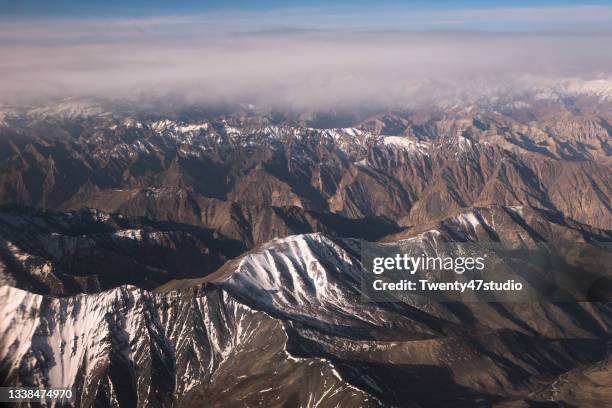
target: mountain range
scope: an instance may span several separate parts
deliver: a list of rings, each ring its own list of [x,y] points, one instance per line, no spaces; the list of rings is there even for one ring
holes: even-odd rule
[[[612,241],[612,96],[606,80],[539,90],[527,94],[379,111],[290,112],[251,105],[167,108],[163,100],[141,109],[122,102],[71,99],[37,106],[0,109],[0,362],[2,386],[73,386],[76,406],[448,407],[605,406],[612,398],[611,360],[612,307],[609,302],[575,303],[469,303],[363,302],[361,286],[361,246],[363,242],[494,242],[516,247],[540,243],[570,242],[598,248]]]

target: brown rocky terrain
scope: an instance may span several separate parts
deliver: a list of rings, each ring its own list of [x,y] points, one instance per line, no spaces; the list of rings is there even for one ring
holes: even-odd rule
[[[605,117],[591,114],[565,113],[560,107],[558,114],[567,117],[525,121],[496,112],[452,113],[415,122],[406,113],[405,128],[387,129],[380,124],[400,120],[386,116],[368,120],[351,128],[315,130],[295,123],[279,124],[265,118],[253,119],[230,116],[220,120],[139,122],[133,119],[85,118],[76,123],[49,119],[31,120],[0,129],[3,156],[0,177],[0,202],[60,210],[90,207],[99,210],[200,225],[254,244],[267,241],[272,236],[260,233],[258,214],[273,212],[267,207],[297,207],[307,211],[338,214],[348,218],[384,217],[404,227],[445,218],[448,213],[472,206],[501,205],[512,206],[525,205],[559,212],[572,219],[598,228],[611,229],[610,127]],[[394,134],[376,133],[394,129]]]

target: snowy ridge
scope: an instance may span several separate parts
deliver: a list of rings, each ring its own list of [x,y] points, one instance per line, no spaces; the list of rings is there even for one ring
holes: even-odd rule
[[[254,394],[267,393],[271,391],[282,392],[284,385],[275,378],[280,373],[287,372],[289,377],[305,370],[312,370],[315,378],[323,377],[323,383],[319,388],[307,390],[308,386],[303,383],[300,393],[305,393],[304,397],[323,403],[333,397],[337,397],[345,393],[361,398],[368,399],[367,394],[347,383],[337,373],[332,363],[325,359],[316,357],[298,358],[291,355],[287,348],[288,335],[281,323],[264,312],[254,310],[236,300],[226,292],[213,292],[207,296],[186,297],[177,292],[171,292],[159,298],[160,304],[169,304],[177,314],[162,312],[161,320],[166,330],[167,338],[172,339],[177,357],[177,393],[184,396],[189,391],[205,386],[209,381],[220,381],[224,391],[235,386],[239,389],[236,399],[244,400],[244,386],[240,385],[243,380],[247,385],[250,372],[257,369],[258,361],[268,361],[263,368],[270,382],[263,381],[263,385],[253,390]],[[257,361],[244,362],[244,358],[252,358],[254,354]],[[205,337],[198,329],[205,328]],[[237,379],[233,373],[243,373]]]
[[[467,233],[466,238],[475,236],[476,228],[481,227],[481,217],[473,212],[465,212],[467,213],[462,213],[452,218],[450,222],[455,225],[458,233],[463,234]]]
[[[108,314],[118,310],[117,306],[128,308],[142,296],[141,291],[133,288],[119,288],[102,294],[77,296],[72,299],[51,299],[8,287],[0,287],[2,318],[0,322],[0,352],[4,358],[11,356],[9,375],[17,375],[19,370],[25,369],[32,374],[29,380],[33,384],[49,386],[62,386],[66,384],[74,384],[78,375],[90,380],[102,368],[108,366],[111,352],[113,347],[108,336],[115,338],[118,342],[114,344],[115,350],[122,350],[121,340],[126,329],[132,325],[129,317]],[[35,318],[28,318],[28,314],[36,311],[40,311]]]
[[[381,147],[399,153],[407,153],[411,157],[420,157],[430,155],[434,147],[432,143],[405,136],[382,135],[355,127],[319,129],[292,125],[266,125],[230,124],[224,120],[209,122],[185,122],[166,119],[147,123],[129,123],[130,127],[135,128],[139,131],[134,139],[128,143],[121,139],[107,149],[103,149],[93,154],[99,158],[109,158],[127,163],[132,162],[140,157],[156,157],[170,149],[175,151],[182,157],[202,157],[223,152],[230,152],[237,148],[257,149],[265,146],[275,151],[280,151],[289,144],[292,159],[299,162],[310,159],[312,155],[311,148],[317,144],[331,150],[336,149],[353,158],[363,159],[372,147]],[[460,138],[448,140],[463,152],[474,148],[475,142]],[[147,129],[153,132],[154,136],[149,138],[141,129]],[[105,143],[105,138],[96,137],[96,141],[101,145]],[[116,131],[118,126],[114,125],[107,129]],[[446,131],[439,128],[440,133]]]
[[[349,255],[345,249],[321,233],[292,236],[272,241],[243,257],[236,271],[220,285],[244,302],[274,315],[278,314],[288,316],[293,319],[307,321],[315,325],[338,324],[381,324],[387,316],[379,311],[361,304],[360,276],[362,272],[360,263]]]
[[[591,95],[597,97],[602,100],[612,100],[612,79],[597,79],[593,80],[571,80],[561,86],[561,89],[570,95]]]
[[[331,282],[323,263],[339,272],[346,274],[349,280],[356,281],[359,276],[359,266],[356,261],[352,260],[346,252],[321,233],[298,235],[275,240],[267,244],[260,250],[245,256],[241,261],[236,272],[223,284],[241,294],[255,290],[265,293],[270,292],[276,292],[276,296],[262,300],[280,305],[287,304],[308,304],[312,306],[316,303],[327,304],[342,300],[340,289],[336,283]],[[319,252],[320,248],[324,248],[324,252]]]
[[[411,140],[406,137],[396,136],[390,136],[380,135],[379,140],[383,145],[388,146],[399,148],[408,152],[415,154],[424,155],[428,155],[428,150],[432,145],[429,143],[416,140]]]
[[[165,120],[152,123],[151,128],[161,136],[166,137],[181,145],[182,149],[192,152],[196,150],[204,151],[210,148],[211,144],[224,144],[227,137],[233,144],[248,146],[256,146],[263,141],[271,144],[294,140],[303,142],[309,139],[318,139],[321,143],[334,145],[348,154],[353,149],[365,148],[368,142],[377,143],[388,147],[419,154],[426,154],[431,145],[426,142],[411,140],[406,137],[379,135],[357,128],[342,128],[320,129],[282,125],[270,125],[260,128],[242,128],[231,126],[223,121],[220,134],[210,123],[183,123],[179,124],[173,121]]]
[[[0,108],[0,127],[3,127],[8,126],[8,120],[11,115],[11,112],[3,111],[1,105]]]
[[[612,78],[604,78],[588,80],[574,78],[572,79],[562,79],[549,86],[534,88],[533,93],[534,99],[559,101],[559,100],[570,97],[589,96],[595,97],[601,102],[612,100]]]
[[[58,118],[68,120],[73,120],[79,118],[84,118],[96,116],[111,116],[111,112],[106,112],[99,104],[93,101],[76,99],[63,101],[55,105],[32,109],[27,112],[28,116],[40,118]]]
[[[236,387],[236,399],[248,401],[271,386],[282,391],[296,382],[292,376],[322,379],[320,383],[296,389],[304,400],[311,398],[322,403],[344,399],[371,400],[367,394],[344,381],[331,362],[322,358],[294,358],[287,350],[288,335],[282,323],[264,312],[255,310],[237,301],[226,292],[218,289],[193,288],[186,291],[157,294],[127,286],[92,295],[82,295],[59,299],[46,297],[6,286],[0,288],[0,360],[8,383],[35,386],[74,386],[78,405],[92,406],[101,385],[109,381],[109,398],[131,406],[167,406],[173,397],[179,401],[191,391],[204,392],[213,402],[215,394]],[[134,389],[130,392],[114,389],[115,381],[133,382]],[[246,388],[234,379],[237,372],[243,374],[244,384],[251,384],[250,376],[260,379]],[[288,384],[279,383],[276,373],[286,373]],[[268,396],[273,399],[279,393]]]

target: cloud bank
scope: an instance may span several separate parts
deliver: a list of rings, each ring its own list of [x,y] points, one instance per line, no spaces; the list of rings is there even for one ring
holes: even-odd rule
[[[311,108],[330,109],[347,106],[408,104],[416,100],[443,94],[469,92],[486,94],[551,84],[564,78],[608,78],[612,72],[612,32],[605,23],[612,21],[612,6],[544,9],[459,10],[454,12],[412,11],[383,12],[358,10],[295,10],[249,13],[230,12],[192,16],[166,16],[137,19],[123,19],[2,22],[0,28],[0,102],[7,104],[57,97],[97,97],[139,100],[173,94],[191,101],[209,104],[242,102],[297,109]]]

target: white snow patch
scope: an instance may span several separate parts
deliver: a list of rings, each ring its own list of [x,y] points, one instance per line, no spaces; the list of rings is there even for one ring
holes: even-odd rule
[[[426,155],[427,151],[430,147],[429,143],[420,141],[412,140],[406,137],[398,136],[388,136],[380,135],[379,140],[382,144],[386,146],[390,146],[403,149],[403,150],[417,154]]]

